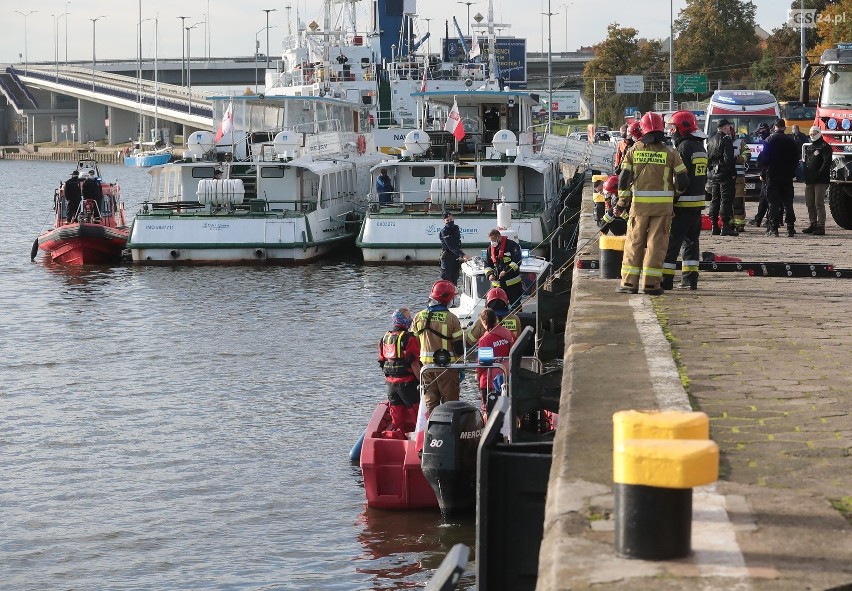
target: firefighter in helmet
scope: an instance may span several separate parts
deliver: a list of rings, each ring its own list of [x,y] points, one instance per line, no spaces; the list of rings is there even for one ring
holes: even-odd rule
[[[751,151],[746,141],[743,137],[739,137],[732,126],[732,138],[736,168],[735,192],[732,207],[732,226],[737,233],[744,232],[746,223],[745,200],[746,193],[745,186],[745,175],[748,168],[751,156]]]
[[[396,438],[405,438],[405,434],[414,430],[419,404],[419,393],[418,388],[420,368],[420,346],[418,338],[409,331],[412,321],[412,316],[409,310],[402,308],[394,313],[391,320],[391,327],[380,340],[378,361],[385,375],[391,422],[389,437]]]
[[[499,323],[511,332],[516,340],[519,336],[523,328],[520,318],[510,310],[509,299],[505,291],[500,288],[492,288],[487,293],[485,297],[485,302],[486,308],[494,310]],[[467,344],[472,345],[477,342],[484,333],[484,328],[480,322],[475,321],[466,335]]]
[[[615,170],[616,174],[620,173],[621,167],[624,157],[637,140],[641,138],[642,135],[640,121],[634,121],[626,126],[626,131],[622,140],[619,142],[615,158]]]
[[[623,293],[638,293],[640,273],[643,277],[642,289],[646,295],[662,295],[663,263],[668,245],[675,196],[687,191],[689,180],[686,169],[677,151],[665,145],[664,122],[662,116],[653,112],[647,112],[640,121],[642,136],[625,157],[619,179],[619,199],[613,210],[613,217],[619,217],[630,206],[630,211],[623,258],[621,283],[617,291]]]
[[[487,252],[484,272],[492,286],[504,289],[509,298],[509,304],[513,307],[518,306],[523,295],[523,286],[520,274],[520,267],[522,260],[522,252],[518,243],[502,235],[499,230],[495,228],[488,233],[490,244]]]
[[[428,306],[416,314],[412,324],[412,330],[419,339],[420,349],[420,362],[425,365],[433,363],[435,354],[438,350],[444,350],[457,356],[463,354],[463,333],[459,318],[447,309],[456,292],[455,285],[447,280],[439,280],[433,285],[429,298]],[[427,415],[441,403],[458,400],[460,392],[458,369],[435,368],[422,371],[422,383]]]
[[[692,112],[680,110],[672,114],[669,120],[670,133],[677,151],[681,158],[689,176],[689,185],[686,191],[675,199],[673,220],[663,270],[662,287],[671,290],[674,286],[674,278],[677,258],[683,246],[681,289],[697,289],[700,256],[699,239],[701,228],[701,212],[705,205],[705,193],[707,157],[703,142],[707,135],[699,130],[697,119]]]

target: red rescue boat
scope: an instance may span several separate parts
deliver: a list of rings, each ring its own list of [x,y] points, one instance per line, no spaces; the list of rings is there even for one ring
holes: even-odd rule
[[[116,183],[101,183],[102,199],[83,198],[76,212],[72,214],[72,222],[67,222],[66,210],[68,203],[64,197],[65,184],[61,185],[54,193],[54,227],[40,234],[33,246],[31,258],[35,258],[38,250],[42,250],[55,262],[68,265],[109,264],[120,262],[129,236],[129,229],[126,224],[123,203],[120,196],[120,186]],[[80,160],[77,166],[81,179],[90,176],[100,180],[101,176],[95,160]]]

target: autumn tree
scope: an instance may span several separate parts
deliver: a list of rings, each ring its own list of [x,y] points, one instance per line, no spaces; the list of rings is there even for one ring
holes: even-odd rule
[[[852,0],[836,0],[830,5],[826,6],[824,10],[818,12],[818,19],[816,25],[816,33],[819,39],[815,52],[818,57],[825,50],[843,42],[847,43],[852,42]]]
[[[711,81],[719,79],[729,83],[748,75],[751,65],[762,57],[755,31],[755,6],[751,1],[735,0],[687,0],[687,4],[673,25],[676,33],[675,50],[675,70],[682,72],[707,74]]]
[[[641,95],[615,93],[614,85],[616,76],[625,75],[642,75],[647,77],[646,90],[651,79],[667,78],[667,55],[662,52],[661,42],[657,40],[648,41],[638,39],[638,30],[628,27],[620,27],[618,23],[611,23],[607,29],[607,38],[595,46],[596,52],[595,58],[588,62],[584,70],[586,96],[593,96],[597,80],[597,106],[599,123],[614,126],[620,125],[624,119],[624,108],[635,105],[642,112],[652,109],[654,95],[648,92]]]

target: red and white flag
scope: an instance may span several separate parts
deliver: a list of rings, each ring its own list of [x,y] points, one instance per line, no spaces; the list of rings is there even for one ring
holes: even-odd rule
[[[215,136],[215,141],[218,143],[224,135],[230,132],[233,128],[233,124],[234,118],[232,100],[225,111]]]
[[[465,131],[460,116],[457,101],[454,100],[453,106],[448,115],[444,130],[449,132],[454,136],[457,141],[461,141],[465,135]]]
[[[420,92],[426,92],[427,88],[427,76],[428,68],[426,64],[424,62],[424,70],[423,74],[421,87]]]

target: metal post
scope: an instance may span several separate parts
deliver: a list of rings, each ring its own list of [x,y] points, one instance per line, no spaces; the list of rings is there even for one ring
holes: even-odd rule
[[[206,49],[206,60],[208,64],[210,62],[211,44],[211,38],[209,20],[210,22],[209,12],[209,8],[210,2],[207,0],[206,8],[205,23]]]
[[[273,11],[277,11],[277,9],[262,9],[266,14],[266,67],[265,76],[267,71],[268,71],[270,66],[269,49],[269,13]]]
[[[25,74],[28,73],[28,52],[27,29],[27,17],[32,14],[39,11],[35,10],[32,10],[26,13],[21,12],[16,10],[15,12],[22,15],[24,18],[24,54]]]
[[[185,77],[186,68],[185,51],[186,40],[185,25],[185,19],[190,18],[187,16],[178,16],[177,18],[181,19],[182,45],[182,54],[181,85],[183,88],[186,84]]]
[[[68,6],[71,2],[66,2],[66,9],[64,15],[66,17],[65,26],[65,55],[64,63],[67,67],[68,63],[68,22],[67,15],[69,14],[68,10]]]
[[[801,54],[800,69],[800,76],[801,78],[804,74],[807,63],[806,52],[806,43],[805,20],[804,16],[805,4],[804,0],[801,0],[801,9],[802,13],[800,17],[801,26],[800,39],[800,48]]]
[[[457,0],[457,3],[461,4],[465,4],[467,7],[467,32],[468,38],[471,34],[470,25],[470,6],[476,2],[470,1],[465,1]]]
[[[673,0],[670,0],[670,37],[669,76],[670,89],[669,96],[669,110],[674,110],[674,88],[675,84],[674,71],[674,40],[673,17]]]
[[[96,56],[96,39],[95,35],[96,29],[96,22],[102,18],[104,18],[108,15],[102,15],[97,17],[88,19],[92,21],[93,27],[92,59],[92,92],[96,91],[95,90],[95,78]]]
[[[551,20],[553,13],[551,11],[551,0],[548,0],[548,9],[547,13],[548,19],[548,53],[547,60],[548,82],[548,106],[547,133],[551,132],[552,121],[553,103],[552,78],[552,37]]]
[[[192,99],[191,95],[192,91],[191,82],[191,35],[190,31],[198,26],[202,22],[198,22],[189,27],[186,28],[187,68],[187,78],[188,100],[188,113],[191,117]]]

